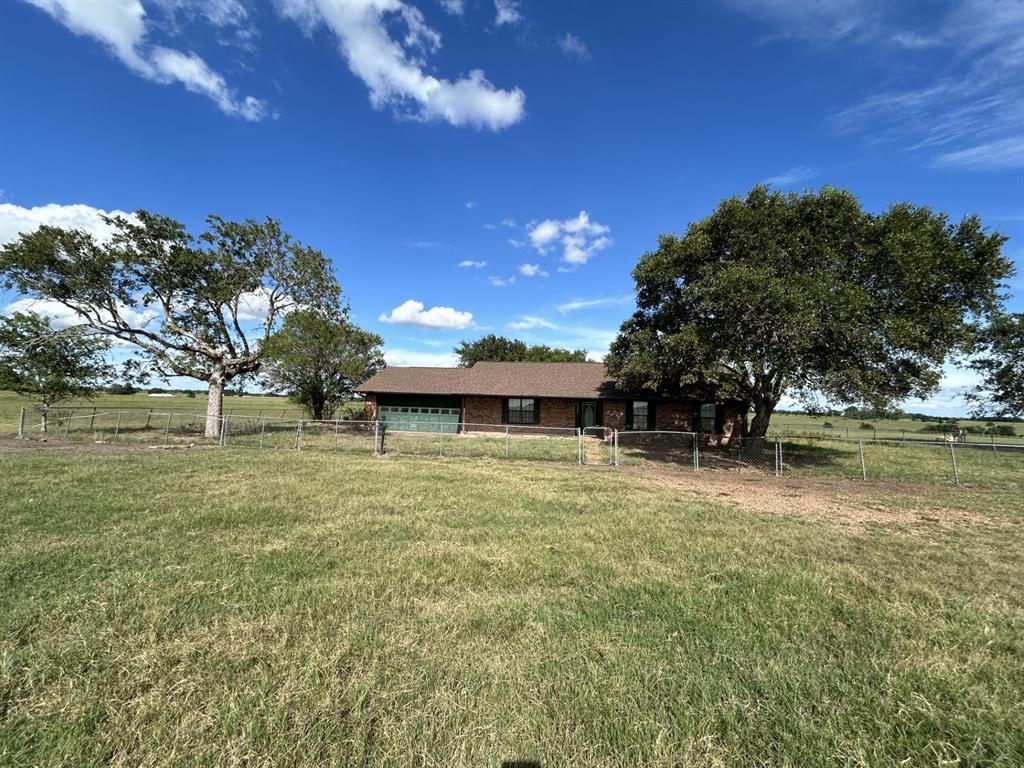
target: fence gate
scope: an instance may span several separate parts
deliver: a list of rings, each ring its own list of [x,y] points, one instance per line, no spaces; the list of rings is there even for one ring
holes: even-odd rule
[[[589,465],[610,465],[614,463],[613,446],[613,430],[606,427],[596,426],[583,428],[582,435],[581,463]]]

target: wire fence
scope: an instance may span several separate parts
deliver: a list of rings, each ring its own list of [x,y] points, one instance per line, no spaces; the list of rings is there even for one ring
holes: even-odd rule
[[[53,409],[42,412],[22,410],[17,435],[32,439],[163,446],[215,446],[270,450],[309,450],[397,458],[408,457],[473,458],[515,461],[531,460],[613,467],[655,467],[691,472],[738,472],[783,477],[835,477],[866,481],[896,481],[981,486],[1017,487],[1024,483],[1024,445],[1005,443],[968,443],[862,439],[801,435],[737,438],[729,439],[681,431],[617,431],[604,427],[573,428],[455,422],[417,423],[414,428],[395,422],[345,419],[315,420],[267,415],[227,415],[211,420],[205,414],[135,409],[80,412],[70,409]]]
[[[877,426],[869,422],[854,425],[844,424],[834,425],[827,421],[820,423],[779,420],[772,420],[769,432],[770,437],[820,437],[834,439],[874,441],[878,440],[927,443],[946,442],[965,444],[1004,445],[1024,445],[1024,434],[1020,433],[1021,427],[1007,424],[989,427],[970,425],[963,427],[933,422],[916,429],[912,429],[890,426]]]

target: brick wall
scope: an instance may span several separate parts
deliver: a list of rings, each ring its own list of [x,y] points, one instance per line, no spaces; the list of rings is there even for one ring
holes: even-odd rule
[[[463,403],[463,422],[467,424],[494,425],[502,425],[502,404],[504,397],[465,396]],[[576,401],[572,399],[552,399],[544,398],[538,400],[540,408],[540,426],[570,428],[576,428]],[[471,425],[469,429],[475,429]]]
[[[671,401],[667,402],[657,402],[655,406],[655,426],[656,430],[677,431],[693,431],[693,416],[694,404],[690,402]]]
[[[603,426],[613,430],[625,430],[625,421],[627,401],[621,400],[603,400]]]
[[[462,422],[469,424],[501,424],[502,399],[497,397],[464,396],[463,402]]]

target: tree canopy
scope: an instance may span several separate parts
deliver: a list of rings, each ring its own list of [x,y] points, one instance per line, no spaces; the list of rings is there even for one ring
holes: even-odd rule
[[[230,222],[216,216],[208,217],[208,230],[194,238],[184,225],[167,217],[140,210],[131,217],[104,217],[113,228],[113,237],[102,243],[85,231],[44,226],[3,247],[0,253],[0,273],[5,287],[35,298],[54,300],[73,312],[83,327],[135,346],[146,369],[166,378],[172,375],[191,377],[209,384],[207,435],[218,435],[224,384],[259,371],[263,342],[273,334],[285,312],[297,307],[337,310],[341,293],[328,262],[320,252],[295,241],[275,220]]]
[[[971,367],[982,375],[981,382],[968,397],[974,403],[976,415],[1017,418],[1024,417],[1024,313],[997,314],[987,326],[980,331],[977,355],[971,362]]]
[[[587,362],[587,351],[582,349],[572,350],[561,348],[554,348],[544,345],[528,345],[523,341],[490,334],[474,341],[462,341],[454,350],[459,357],[459,367],[469,367],[478,362]]]
[[[309,310],[301,310],[289,313],[280,329],[267,340],[264,351],[265,361],[262,377],[264,384],[272,391],[286,393],[292,401],[303,407],[311,418],[320,420],[333,417],[338,406],[351,396],[354,387],[384,367],[381,337],[351,324],[342,312],[331,315]]]
[[[34,313],[17,313],[0,319],[0,388],[33,398],[43,416],[44,429],[47,421],[45,412],[56,404],[70,399],[90,396],[114,375],[114,368],[107,361],[106,357],[110,344],[106,338],[75,328],[64,330],[53,329],[49,320]]]
[[[1012,272],[1012,265],[1000,252],[1006,237],[985,231],[979,218],[970,215],[954,225],[944,215],[907,203],[894,204],[878,215],[865,212],[854,195],[828,186],[817,192],[783,194],[758,185],[745,196],[724,200],[711,215],[690,225],[683,236],[661,235],[657,249],[642,256],[634,271],[638,310],[622,326],[605,362],[624,386],[650,388],[671,393],[699,384],[714,386],[721,395],[748,399],[756,411],[749,433],[762,436],[779,399],[787,392],[810,401],[821,396],[833,402],[883,408],[910,396],[925,397],[938,387],[943,361],[968,347],[978,318],[993,312],[999,305],[1001,284]]]

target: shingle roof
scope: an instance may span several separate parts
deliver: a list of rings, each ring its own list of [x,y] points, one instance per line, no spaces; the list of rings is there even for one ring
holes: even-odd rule
[[[557,398],[591,398],[610,397],[620,393],[602,363],[491,362],[480,362],[467,368],[387,367],[359,386],[356,391],[366,393],[395,393],[445,395],[526,396]]]

